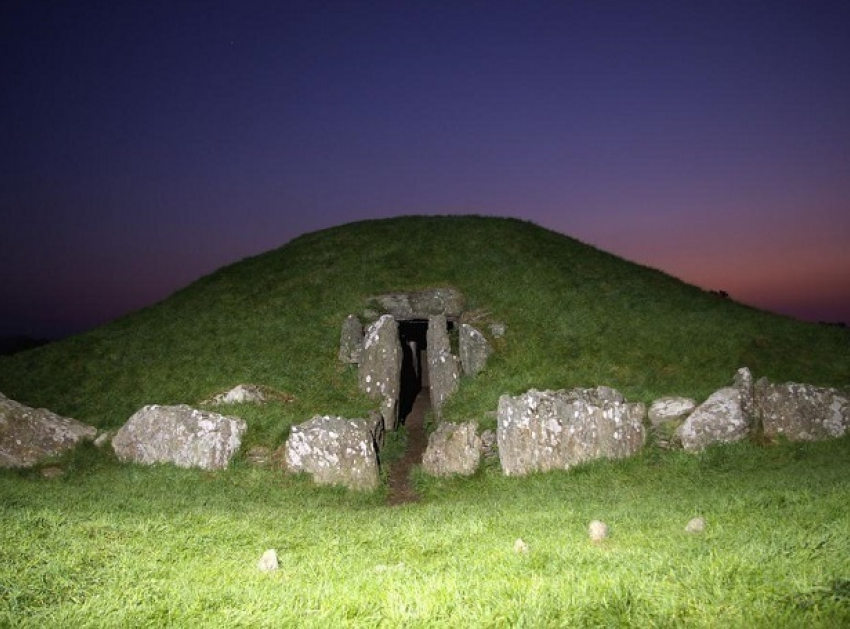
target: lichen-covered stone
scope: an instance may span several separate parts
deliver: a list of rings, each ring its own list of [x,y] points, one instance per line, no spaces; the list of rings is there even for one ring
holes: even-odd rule
[[[643,422],[646,412],[645,405],[638,403],[627,403],[618,392],[607,387],[592,389],[580,389],[553,391],[538,391],[533,389],[520,396],[515,397],[504,395],[500,397],[497,418],[497,438],[500,462],[505,475],[524,475],[532,472],[565,469],[586,461],[598,458],[617,458],[629,456],[639,451],[645,441]]]
[[[278,391],[266,386],[248,383],[243,383],[235,386],[230,389],[214,395],[202,401],[201,404],[206,405],[258,404],[262,404],[272,401],[288,403],[293,401],[295,397],[290,394]]]
[[[384,315],[368,328],[361,353],[359,372],[359,388],[372,398],[381,400],[381,414],[386,422],[386,429],[394,429],[396,425],[402,361],[403,356],[399,338],[398,325],[391,315]]]
[[[373,437],[368,420],[326,416],[316,416],[306,422],[293,426],[285,445],[285,467],[289,472],[309,474],[318,485],[341,485],[356,490],[373,490],[379,485],[379,471],[377,454]]]
[[[112,446],[120,461],[144,464],[172,463],[180,467],[189,468],[195,467],[208,470],[225,469],[241,445],[241,439],[247,427],[246,422],[240,418],[192,408],[186,405],[166,406],[148,405],[136,412],[112,438]]]
[[[792,383],[772,384],[762,377],[755,385],[757,411],[760,416],[765,436],[770,437],[781,436],[792,441],[810,441],[841,437],[845,434],[850,426],[850,400],[835,389],[818,387],[806,384]]]
[[[462,294],[458,291],[449,287],[436,288],[409,292],[392,293],[378,296],[373,299],[379,307],[399,320],[424,319],[437,315],[441,315],[451,318],[458,318],[464,310],[464,300]]]
[[[422,460],[423,469],[428,473],[437,476],[462,475],[468,476],[476,472],[480,464],[482,456],[482,440],[477,434],[477,426],[473,421],[461,424],[451,423],[441,423],[429,437],[428,444]]]
[[[741,404],[741,395],[738,387],[726,387],[715,392],[692,413],[675,433],[685,450],[698,451],[716,443],[728,443],[741,440],[748,434],[750,427],[750,419],[744,414]]]
[[[685,418],[694,411],[697,406],[695,400],[689,398],[679,397],[664,397],[654,401],[651,405],[648,412],[648,417],[652,426],[672,421],[684,421]]]
[[[460,362],[457,357],[452,354],[446,319],[444,315],[430,316],[426,338],[427,342],[428,366],[431,402],[433,411],[437,418],[441,417],[442,408],[446,400],[457,390],[460,371]]]
[[[693,399],[681,397],[663,397],[653,402],[650,406],[648,415],[652,432],[655,442],[659,447],[666,448],[677,447],[681,445],[676,434],[677,429],[683,424],[686,419],[695,409],[697,405]]]
[[[461,365],[464,373],[470,376],[475,376],[483,370],[486,366],[487,361],[492,352],[492,349],[489,343],[481,332],[469,324],[461,324],[459,334],[459,349]]]
[[[60,455],[77,446],[80,442],[93,440],[97,434],[96,428],[70,418],[63,417],[45,409],[36,409],[26,406],[8,398],[0,393],[0,467],[13,468],[31,467],[47,459]]]
[[[733,386],[739,390],[741,408],[744,415],[747,420],[752,423],[757,411],[755,403],[753,377],[749,369],[745,367],[741,367],[736,372]]]

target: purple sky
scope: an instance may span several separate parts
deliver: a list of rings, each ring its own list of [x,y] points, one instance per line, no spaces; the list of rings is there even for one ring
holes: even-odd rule
[[[301,233],[361,219],[409,214],[477,213],[525,218],[706,288],[726,290],[739,301],[806,319],[850,322],[850,2],[681,2],[497,2],[351,2],[79,1],[4,0],[0,7],[0,335],[52,336],[81,331],[152,303],[218,267],[284,244]]]

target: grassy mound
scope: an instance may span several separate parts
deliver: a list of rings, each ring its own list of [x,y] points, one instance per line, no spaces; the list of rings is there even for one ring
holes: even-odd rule
[[[849,437],[820,443],[781,443],[765,448],[746,441],[693,454],[647,448],[631,459],[595,462],[562,472],[507,478],[491,460],[471,479],[437,479],[413,473],[422,502],[388,508],[385,489],[369,494],[313,486],[307,479],[237,461],[220,472],[119,464],[109,450],[86,444],[59,461],[65,475],[46,479],[39,470],[0,470],[0,626],[29,627],[330,627],[544,627],[548,626],[829,627],[850,626],[850,520],[845,512],[850,489]],[[341,322],[347,314],[362,312],[372,294],[449,285],[462,291],[479,322],[500,321],[509,326],[485,372],[463,384],[444,412],[448,418],[491,422],[499,394],[606,383],[636,401],[680,393],[701,399],[730,380],[737,366],[748,365],[757,376],[841,386],[850,383],[850,335],[840,329],[806,324],[747,308],[531,224],[512,220],[466,217],[397,219],[353,224],[304,236],[282,248],[230,266],[196,282],[161,303],[91,332],[0,360],[0,391],[29,405],[44,406],[102,427],[117,427],[144,403],[197,403],[244,381],[278,391],[278,399],[262,406],[239,405],[231,411],[249,421],[248,442],[280,443],[291,425],[319,412],[359,415],[374,405],[356,391],[356,371],[336,360]],[[611,527],[612,537],[597,545],[587,538],[587,524],[601,518]],[[255,563],[267,548],[276,548],[282,569],[262,574]],[[695,515],[707,519],[706,533],[690,536],[683,527]],[[524,539],[528,553],[514,553],[515,539]]]
[[[351,224],[305,235],[281,248],[235,263],[199,280],[160,303],[85,334],[13,356],[0,357],[0,391],[26,404],[45,407],[103,428],[119,426],[144,403],[196,403],[241,382],[254,382],[294,396],[292,403],[237,409],[251,425],[249,441],[280,442],[290,426],[317,412],[359,416],[374,405],[356,391],[356,370],[336,362],[340,326],[347,313],[362,313],[370,296],[385,292],[448,285],[460,290],[479,322],[498,321],[508,324],[507,336],[494,341],[497,350],[486,371],[474,379],[464,379],[459,392],[444,411],[447,419],[490,421],[500,393],[518,394],[530,388],[562,388],[603,384],[619,389],[631,400],[647,402],[662,395],[687,395],[701,400],[718,387],[726,385],[737,368],[746,364],[756,376],[834,386],[850,383],[850,335],[846,330],[804,323],[745,307],[525,221],[478,217],[405,217]]]

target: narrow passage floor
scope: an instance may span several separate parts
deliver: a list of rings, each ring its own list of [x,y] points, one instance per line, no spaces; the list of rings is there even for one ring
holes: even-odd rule
[[[389,476],[389,491],[388,501],[389,505],[395,505],[418,501],[419,497],[415,492],[410,479],[410,474],[413,467],[421,464],[423,455],[426,449],[428,440],[425,428],[425,416],[431,408],[430,395],[430,389],[424,386],[418,394],[409,413],[405,419],[404,424],[407,436],[407,445],[405,454],[391,465]]]

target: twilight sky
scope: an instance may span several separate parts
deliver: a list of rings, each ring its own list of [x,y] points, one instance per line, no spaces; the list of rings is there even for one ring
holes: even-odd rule
[[[850,321],[850,1],[723,1],[383,2],[156,0],[134,2],[2,0],[0,15],[0,335],[54,336],[82,331],[154,302],[223,265],[283,245],[299,234],[355,220],[411,214],[475,213],[525,218],[703,287],[724,290],[741,302],[809,320]]]

